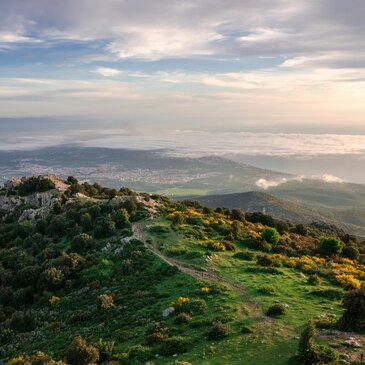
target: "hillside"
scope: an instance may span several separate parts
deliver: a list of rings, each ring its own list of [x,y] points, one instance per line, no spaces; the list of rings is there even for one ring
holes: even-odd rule
[[[192,202],[175,202],[163,196],[134,192],[126,188],[118,190],[103,187],[98,184],[79,183],[73,176],[65,181],[52,175],[13,180],[0,190],[1,217],[0,230],[0,355],[2,362],[13,365],[58,364],[78,365],[111,361],[115,364],[196,365],[227,364],[284,365],[291,358],[291,364],[304,364],[303,356],[317,356],[323,364],[356,363],[360,358],[365,341],[363,322],[349,318],[341,303],[342,298],[365,295],[359,288],[365,277],[365,247],[363,242],[333,227],[330,233],[326,227],[286,224],[269,216],[227,209],[214,211]],[[309,320],[314,320],[318,333],[308,335],[308,342],[299,339],[303,332]],[[365,317],[365,309],[358,305],[356,318]]]
[[[318,197],[316,204],[311,205],[309,201],[309,193],[300,190],[301,186],[294,189],[294,184],[290,188],[279,190],[270,190],[271,193],[276,193],[284,198],[280,198],[265,192],[258,191],[242,193],[202,196],[195,196],[191,198],[206,206],[213,208],[221,207],[242,209],[243,211],[260,212],[264,211],[268,214],[278,219],[287,220],[297,223],[302,223],[309,224],[313,222],[321,222],[335,225],[357,235],[365,236],[365,209],[345,207],[342,206],[338,196],[338,206],[333,205],[336,197],[332,198],[331,208],[327,206],[317,203],[322,199]],[[294,196],[305,196],[305,198],[294,198]],[[317,191],[315,187],[313,193]],[[362,203],[357,202],[358,206]]]
[[[353,233],[364,235],[365,219],[365,185],[344,183],[330,183],[319,180],[305,179],[298,181],[295,176],[258,168],[219,157],[212,156],[197,158],[191,158],[172,156],[172,150],[136,150],[101,148],[86,148],[70,145],[26,151],[0,151],[0,183],[12,178],[26,175],[55,173],[64,178],[71,175],[77,175],[81,181],[97,182],[105,186],[114,187],[125,186],[137,191],[143,191],[167,195],[177,199],[186,196],[201,196],[240,193],[255,191],[265,192],[280,199],[275,201],[271,198],[257,196],[259,202],[263,198],[265,207],[278,217],[296,220],[300,211],[299,219],[310,223],[312,215],[316,220],[334,223]],[[257,183],[260,179],[280,185],[270,187],[266,190],[259,189]]]

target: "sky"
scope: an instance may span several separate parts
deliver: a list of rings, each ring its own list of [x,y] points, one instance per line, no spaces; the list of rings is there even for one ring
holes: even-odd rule
[[[365,134],[365,1],[361,0],[165,0],[152,1],[142,0],[0,0],[0,117],[18,118],[35,117],[50,118],[50,123],[55,120],[71,118],[87,122],[91,118],[102,126],[104,121],[112,122],[114,126],[152,130],[247,131],[271,132]]]

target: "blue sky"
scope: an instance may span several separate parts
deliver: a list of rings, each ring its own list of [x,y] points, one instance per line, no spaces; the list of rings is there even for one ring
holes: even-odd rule
[[[0,0],[0,117],[48,117],[111,120],[119,126],[127,124],[147,129],[151,128],[243,131],[247,130],[302,131],[344,131],[350,134],[365,130],[365,24],[363,20],[365,5],[364,0],[278,0],[274,1],[262,0],[161,0],[157,1],[135,0],[65,0],[61,1],[37,0]]]

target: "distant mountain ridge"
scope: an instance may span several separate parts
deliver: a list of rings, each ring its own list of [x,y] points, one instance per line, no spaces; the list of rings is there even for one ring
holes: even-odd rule
[[[352,233],[357,234],[361,236],[365,236],[365,229],[363,222],[365,223],[365,214],[360,210],[348,210],[346,220],[342,219],[340,215],[330,211],[326,213],[313,206],[306,205],[297,201],[288,199],[280,198],[265,192],[252,191],[250,192],[216,195],[191,197],[203,205],[214,208],[218,207],[235,208],[239,208],[245,212],[252,211],[264,212],[272,216],[277,219],[288,220],[297,223],[304,223],[309,224],[313,222],[322,222],[328,224],[332,224]],[[351,221],[350,214],[353,214],[353,224],[347,221]],[[344,215],[346,210],[342,210]]]

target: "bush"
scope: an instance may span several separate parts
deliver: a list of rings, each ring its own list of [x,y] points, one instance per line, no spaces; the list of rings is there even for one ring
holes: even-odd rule
[[[4,327],[0,327],[0,345],[4,345],[12,342],[15,335],[14,331],[9,328]]]
[[[244,334],[248,334],[253,333],[252,327],[251,329],[249,326],[243,326],[241,330],[241,333]]]
[[[254,253],[250,252],[239,252],[235,254],[234,253],[233,258],[234,258],[242,260],[251,261],[253,261],[255,258],[256,257]]]
[[[334,237],[329,237],[321,240],[318,247],[318,252],[324,256],[333,256],[338,254],[341,253],[343,246],[339,239],[338,239]]]
[[[308,279],[308,283],[312,285],[316,286],[320,284],[320,279],[318,275],[316,274],[312,274],[314,275],[310,275]]]
[[[178,324],[182,324],[189,323],[192,319],[192,318],[188,313],[182,312],[178,314],[177,314],[175,318],[175,323]]]
[[[149,344],[157,343],[162,342],[169,331],[168,327],[160,322],[155,322],[149,326],[146,332],[146,343]]]
[[[354,276],[346,274],[340,274],[335,277],[336,282],[338,283],[344,288],[348,290],[355,289],[359,289],[361,286],[361,281],[355,278]]]
[[[300,338],[297,355],[291,358],[289,362],[292,365],[310,365],[319,364],[323,365],[327,364],[330,365],[334,365],[338,363],[339,357],[337,353],[334,350],[327,346],[319,345],[314,342],[314,338],[316,331],[314,323],[311,321],[307,325]]]
[[[307,228],[302,224],[299,224],[295,226],[292,230],[292,232],[303,236],[306,236],[308,232]]]
[[[60,361],[56,361],[44,353],[42,352],[37,352],[33,355],[29,356],[23,356],[21,355],[14,358],[7,364],[11,365],[66,365],[64,362]]]
[[[282,304],[275,304],[268,308],[268,309],[266,313],[269,316],[274,317],[279,316],[285,314],[286,310],[286,306],[285,306]]]
[[[365,333],[365,288],[353,290],[347,292],[343,300],[344,313],[339,321],[339,327],[344,330],[350,331],[354,331],[360,333]]]
[[[180,336],[174,336],[164,340],[160,350],[163,355],[172,355],[186,352],[189,348],[190,342],[187,338]]]
[[[207,308],[207,304],[205,300],[204,299],[196,298],[192,298],[185,302],[179,302],[174,304],[175,309],[177,313],[186,312],[184,313],[195,314],[200,314],[204,312]]]
[[[143,364],[151,358],[151,353],[149,348],[141,345],[138,345],[134,346],[130,346],[127,352],[128,356],[128,359],[132,360],[133,365],[134,364]]]
[[[115,307],[113,299],[113,296],[108,294],[102,294],[97,297],[98,301],[98,308],[101,310],[107,310],[112,309]]]
[[[67,350],[66,357],[67,363],[70,365],[86,365],[95,363],[99,358],[99,352],[97,348],[93,346],[88,346],[85,340],[81,336],[76,336],[72,341]]]
[[[276,229],[271,227],[266,227],[261,234],[261,238],[262,238],[269,243],[275,245],[279,243],[280,235]]]
[[[94,248],[95,244],[95,242],[91,236],[85,233],[81,233],[74,237],[71,243],[71,251],[76,252],[85,252]]]
[[[222,243],[225,248],[225,250],[230,251],[236,251],[237,248],[235,244],[229,241],[225,240],[223,241],[222,242]]]
[[[106,341],[101,338],[99,338],[99,340],[96,346],[98,348],[99,352],[99,361],[102,362],[112,359],[115,343],[114,341]]]
[[[28,311],[20,311],[14,312],[10,320],[10,327],[16,331],[21,332],[27,332],[31,331],[35,329],[37,325],[36,314],[34,311],[30,310]]]
[[[262,255],[257,258],[257,265],[263,266],[265,267],[269,267],[274,266],[274,262],[270,256],[266,255]]]
[[[335,289],[318,289],[320,290],[315,290],[310,293],[313,295],[323,297],[329,299],[335,300],[339,300],[342,298],[343,294],[341,290]]]
[[[209,340],[217,340],[222,339],[230,335],[231,331],[231,329],[229,325],[221,322],[214,322],[211,327],[210,331],[209,331],[207,336]]]

